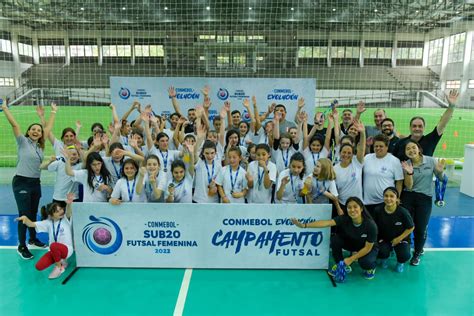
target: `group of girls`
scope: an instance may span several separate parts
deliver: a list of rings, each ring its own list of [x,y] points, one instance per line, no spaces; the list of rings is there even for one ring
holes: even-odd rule
[[[299,112],[296,124],[285,120],[286,110],[283,105],[271,105],[265,114],[260,115],[253,97],[253,112],[247,99],[243,104],[251,122],[232,122],[230,103],[226,102],[213,123],[218,130],[212,130],[209,118],[210,101],[206,101],[193,112],[193,123],[173,113],[170,128],[166,128],[166,121],[154,115],[150,105],[142,111],[140,104],[134,102],[125,116],[119,119],[112,105],[113,121],[109,127],[110,137],[99,122],[91,127],[92,134],[85,144],[78,140],[78,131],[71,128],[64,129],[60,140],[56,139],[51,132],[58,107],[53,103],[44,131],[41,124],[31,124],[25,136],[21,135],[20,128],[5,103],[2,108],[13,129],[18,145],[18,165],[13,187],[20,215],[18,228],[20,244],[17,250],[23,259],[33,258],[26,245],[26,226],[33,227],[41,193],[39,181],[41,168],[57,173],[51,215],[54,228],[55,212],[63,213],[69,201],[109,202],[113,205],[134,202],[198,203],[333,203],[334,220],[311,223],[293,222],[300,227],[340,226],[330,243],[336,263],[342,260],[342,249],[353,251],[353,255],[343,260],[348,268],[356,259],[366,271],[366,277],[371,278],[375,272],[375,258],[385,260],[394,248],[397,255],[397,271],[403,271],[403,264],[410,258],[409,235],[415,228],[415,253],[411,264],[418,264],[423,248],[429,215],[416,213],[419,193],[431,201],[432,183],[427,177],[442,176],[443,165],[430,157],[423,156],[416,142],[408,142],[405,154],[411,159],[403,164],[388,152],[388,140],[382,134],[374,138],[375,153],[365,155],[366,143],[364,125],[356,119],[347,130],[347,135],[341,132],[336,108],[328,116],[329,122],[326,134],[321,134],[316,125],[308,132],[307,113]],[[49,139],[57,155],[43,162],[44,139]],[[30,229],[30,244],[45,247],[36,237],[34,229]],[[135,121],[128,122],[127,116],[136,110],[140,113]],[[271,112],[275,113],[273,120],[261,123]],[[184,133],[191,123],[195,133]],[[44,109],[37,111],[44,123]],[[409,212],[399,205],[400,197],[406,206]],[[61,256],[53,255],[55,264],[60,261]],[[393,224],[394,218],[402,218]],[[289,126],[285,131],[281,126]]]

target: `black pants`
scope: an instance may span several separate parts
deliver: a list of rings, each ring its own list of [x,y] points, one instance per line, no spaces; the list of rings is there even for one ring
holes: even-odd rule
[[[32,221],[37,221],[37,215],[39,203],[41,196],[40,178],[31,178],[15,175],[12,182],[12,187],[18,210],[19,216],[25,216]],[[36,239],[36,233],[35,228],[29,228],[20,221],[18,223],[18,230],[19,246],[26,246],[26,232],[29,231],[30,240]]]
[[[400,243],[394,247],[392,247],[391,242],[383,241],[378,243],[379,247],[378,258],[382,259],[386,259],[389,258],[391,251],[394,250],[396,254],[397,260],[397,262],[402,263],[403,263],[407,262],[410,258],[410,242],[405,240]]]
[[[331,242],[330,240],[331,245],[332,253],[334,260],[338,263],[344,259],[343,254],[343,249],[350,251],[359,251],[362,249],[356,249],[351,245],[346,242],[346,241],[336,234],[331,236]],[[374,269],[377,263],[376,262],[378,251],[378,247],[376,242],[371,251],[365,256],[358,259],[358,262],[361,268],[365,270]]]
[[[422,251],[426,240],[427,234],[427,230],[430,217],[432,210],[432,197],[426,195],[421,193],[403,191],[401,197],[402,206],[409,210],[415,225],[414,233],[414,250],[418,253]]]

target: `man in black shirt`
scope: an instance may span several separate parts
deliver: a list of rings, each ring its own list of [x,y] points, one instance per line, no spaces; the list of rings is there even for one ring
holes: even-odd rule
[[[425,121],[423,117],[417,116],[412,118],[410,122],[410,136],[400,139],[396,144],[393,151],[393,154],[402,161],[408,160],[405,154],[405,145],[410,139],[418,142],[423,150],[423,155],[432,156],[440,139],[453,114],[456,102],[459,95],[458,90],[451,90],[447,97],[446,95],[449,106],[443,114],[439,122],[432,132],[424,136],[425,126]]]
[[[394,128],[395,128],[395,124],[393,120],[389,118],[385,118],[381,123],[382,133],[388,137],[389,138],[389,142],[388,151],[393,154],[393,150],[395,145],[399,139],[400,138],[396,136]],[[373,152],[373,150],[370,151]]]

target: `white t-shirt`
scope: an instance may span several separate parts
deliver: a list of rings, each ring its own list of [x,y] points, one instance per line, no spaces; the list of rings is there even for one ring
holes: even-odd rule
[[[246,135],[250,135],[250,138],[254,144],[258,145],[259,144],[265,144],[269,145],[269,141],[268,137],[265,133],[265,131],[263,127],[261,127],[256,133],[252,133],[250,130],[249,133]]]
[[[270,204],[272,197],[272,185],[267,189],[264,184],[264,169],[258,165],[258,161],[254,161],[249,164],[247,172],[248,172],[252,175],[254,182],[253,188],[249,188],[249,192],[247,196],[249,203],[264,204]],[[275,164],[268,160],[267,167],[269,173],[269,177],[273,184],[276,182],[277,172]]]
[[[310,151],[309,147],[303,150],[303,155],[305,159],[306,174],[311,175],[317,162],[320,158],[327,158],[329,154],[328,150],[324,147],[323,147],[319,153],[314,153]]]
[[[294,204],[299,203],[299,204],[303,203],[303,199],[299,195],[300,192],[304,185],[304,180],[297,176],[290,175],[290,169],[286,169],[281,171],[278,177],[275,194],[275,202],[280,204]],[[289,177],[290,181],[286,184],[282,199],[278,201],[277,193],[281,185],[282,179],[285,177]]]
[[[146,156],[153,154],[155,155],[159,158],[160,162],[161,170],[165,171],[170,177],[171,173],[171,166],[174,160],[180,159],[180,152],[177,150],[169,150],[166,152],[162,152],[154,146],[147,152]]]
[[[208,186],[210,182],[209,179],[216,179],[222,168],[220,159],[215,158],[212,164],[206,164],[205,160],[199,159],[195,166],[195,181],[194,185],[195,189],[193,200],[198,203],[219,203],[219,198],[218,193],[211,197],[208,194]]]
[[[223,187],[225,194],[231,203],[245,203],[245,197],[240,198],[236,198],[232,197],[231,191],[238,193],[242,191],[247,188],[246,171],[241,167],[238,168],[237,171],[233,171],[230,165],[223,167],[217,177],[215,183]],[[232,174],[232,180],[230,179]]]
[[[385,157],[380,159],[374,154],[370,154],[366,155],[363,170],[363,181],[364,203],[366,205],[378,204],[383,202],[383,191],[390,186],[395,186],[395,180],[404,180],[403,170],[399,159],[389,153]]]
[[[322,194],[326,191],[331,193],[337,197],[338,195],[338,189],[337,191],[335,180],[318,180],[315,176],[311,175],[307,178],[311,178],[312,182],[311,193],[312,200],[312,204],[326,204],[331,203],[329,199]]]
[[[277,149],[278,150],[272,149],[272,162],[274,162],[278,171],[281,172],[285,169],[289,168],[292,155],[296,153],[297,151],[292,147],[294,146],[290,146],[287,150]]]
[[[69,192],[74,193],[74,199],[77,199],[79,196],[78,187],[78,183],[74,181],[74,177],[66,174],[65,167],[65,163],[62,157],[58,157],[57,160],[48,165],[48,171],[52,172],[56,172],[55,184],[54,186],[53,199],[59,201],[66,201],[66,197]],[[81,163],[78,163],[72,166],[72,170],[79,170],[82,168]]]
[[[164,129],[163,132],[167,134],[169,138],[168,144],[168,148],[171,150],[175,150],[177,149],[176,147],[173,139],[174,133],[175,132],[170,129]]]
[[[120,199],[123,202],[146,202],[146,195],[144,191],[140,194],[136,193],[136,188],[138,175],[134,180],[129,180],[123,177],[118,180],[115,186],[111,195],[112,198]],[[131,201],[130,199],[131,196]]]
[[[53,144],[53,148],[56,156],[63,157],[65,156],[62,153],[62,152],[64,148],[64,143],[60,140],[56,138],[55,139]]]
[[[363,201],[362,180],[362,176],[363,164],[360,163],[358,159],[354,156],[351,163],[344,169],[339,163],[333,167],[336,174],[336,184],[339,194],[338,199],[341,204],[345,205],[349,197],[357,197]]]
[[[48,233],[50,246],[53,242],[57,242],[63,244],[67,247],[68,251],[67,258],[68,258],[73,254],[74,250],[73,246],[72,227],[72,218],[71,221],[65,216],[61,220],[55,221],[49,219],[41,221],[35,222],[35,230],[39,233],[43,232]],[[55,241],[55,233],[57,238]],[[52,230],[54,225],[54,231]]]
[[[90,187],[88,183],[88,171],[84,169],[79,170],[73,170],[74,174],[74,181],[81,183],[84,187],[84,191],[83,202],[107,202],[107,190],[101,191],[96,190],[100,184],[105,183],[101,176],[95,176],[93,180],[93,188]]]
[[[168,176],[167,184],[165,191],[165,199],[167,199],[169,195],[168,188],[169,184],[172,183],[174,184],[174,203],[192,203],[192,197],[193,181],[194,181],[193,177],[186,172],[184,179],[180,183],[173,180],[172,176]]]
[[[149,173],[145,174],[143,181],[143,189],[145,193],[147,202],[164,202],[164,198],[165,192],[167,189],[166,184],[167,186],[167,174],[163,172],[159,172],[156,179],[156,185],[158,189],[162,191],[162,195],[161,195],[160,199],[156,199],[153,195],[153,188],[149,180]]]

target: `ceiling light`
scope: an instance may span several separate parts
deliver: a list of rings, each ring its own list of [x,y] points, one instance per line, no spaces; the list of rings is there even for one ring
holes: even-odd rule
[[[291,7],[291,11],[294,11],[294,9],[295,8]]]
[[[208,6],[206,6],[206,10],[209,11],[210,9],[210,7]]]
[[[378,12],[378,10],[376,9],[374,9],[374,12]]]
[[[459,11],[454,12],[457,14],[458,14],[461,12]]]
[[[166,6],[165,5],[164,10],[168,10],[168,7]]]
[[[41,8],[39,8],[39,11],[43,11],[43,9]]]
[[[252,10],[252,7],[249,7],[249,10]]]
[[[415,13],[419,13],[419,10],[416,10]]]
[[[85,10],[84,7],[81,7],[80,10],[83,11]]]
[[[122,7],[122,10],[126,10],[126,7]]]
[[[332,10],[333,12],[337,10],[335,9],[334,7]]]

